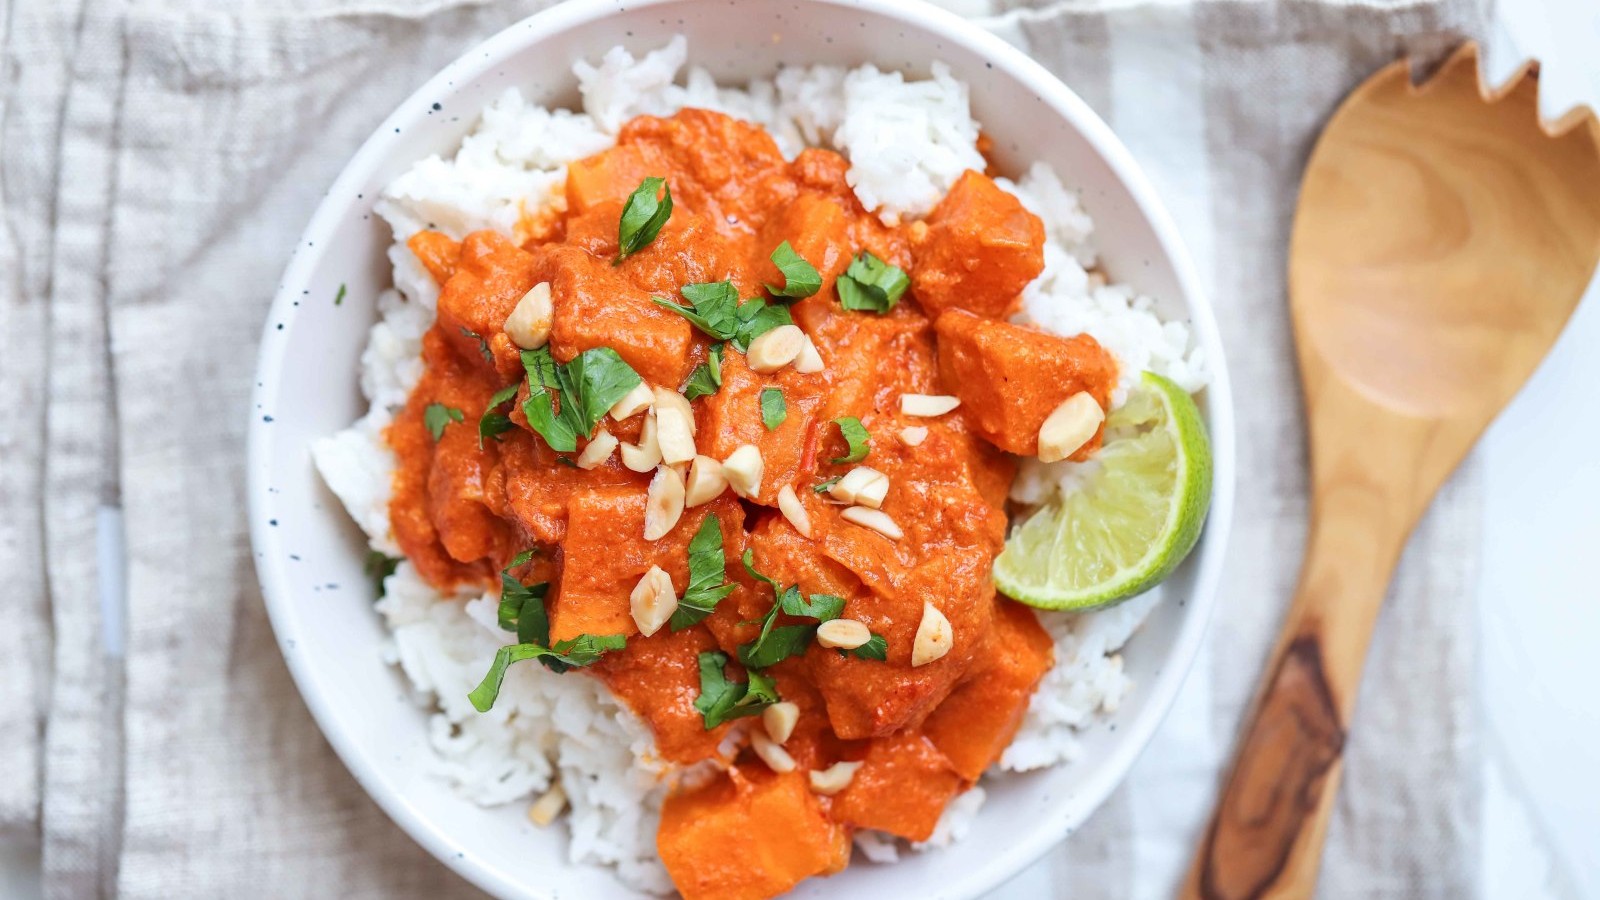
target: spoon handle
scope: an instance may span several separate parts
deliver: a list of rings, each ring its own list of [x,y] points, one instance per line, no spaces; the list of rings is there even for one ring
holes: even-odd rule
[[[1270,897],[1310,897],[1314,891],[1322,846],[1340,776],[1347,730],[1372,629],[1396,561],[1414,521],[1403,493],[1376,485],[1358,461],[1358,454],[1336,454],[1317,470],[1311,529],[1297,593],[1267,670],[1269,674],[1236,750],[1233,765],[1180,896],[1194,900],[1241,900]]]

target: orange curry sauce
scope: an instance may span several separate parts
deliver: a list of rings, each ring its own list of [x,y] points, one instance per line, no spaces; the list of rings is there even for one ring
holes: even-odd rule
[[[640,117],[623,128],[617,146],[569,167],[565,214],[545,217],[521,245],[498,233],[478,232],[459,242],[425,231],[408,242],[441,287],[437,323],[424,338],[425,373],[386,437],[400,459],[390,507],[396,538],[425,578],[440,589],[497,586],[499,570],[526,548],[540,553],[517,573],[524,583],[547,582],[552,643],[582,633],[627,635],[627,645],[582,671],[599,678],[654,731],[661,756],[680,765],[713,758],[730,728],[763,727],[758,717],[707,727],[698,709],[700,652],[724,650],[729,681],[744,680],[736,650],[754,638],[775,597],[739,563],[748,548],[757,570],[787,587],[845,598],[844,613],[887,640],[887,661],[866,659],[815,644],[765,670],[801,715],[783,747],[796,765],[780,773],[746,748],[713,780],[665,800],[658,849],[677,887],[688,898],[762,898],[845,867],[857,827],[926,840],[950,799],[970,787],[1011,741],[1038,681],[1052,663],[1052,642],[1030,610],[998,597],[988,573],[1006,532],[1005,500],[1018,455],[1035,453],[1040,423],[1064,398],[1088,390],[1105,407],[1116,375],[1112,358],[1089,337],[1059,338],[1004,322],[1020,291],[1043,268],[1042,223],[983,173],[967,172],[928,218],[890,229],[862,208],[846,181],[846,159],[812,148],[787,162],[762,128],[716,113],[690,109],[668,118]],[[678,301],[683,285],[731,280],[742,298],[765,296],[763,285],[785,283],[769,256],[783,240],[822,274],[822,289],[789,310],[825,361],[822,372],[759,374],[728,344],[718,392],[694,401],[697,452],[721,461],[745,443],[757,446],[765,464],[759,490],[746,499],[729,492],[689,510],[662,540],[643,539],[647,474],[627,470],[615,454],[590,471],[569,466],[528,426],[517,397],[510,430],[480,447],[476,423],[495,391],[525,379],[520,350],[501,328],[532,286],[548,281],[554,306],[549,351],[562,364],[590,348],[611,347],[649,384],[679,389],[714,341],[651,297]],[[718,516],[732,591],[700,625],[641,636],[630,614],[630,592],[653,564],[667,571],[680,598],[688,584],[687,545],[707,515]],[[898,541],[845,520],[816,484],[849,471],[840,417],[856,417],[872,435],[866,464],[887,475],[891,486],[881,508],[904,532]],[[834,283],[861,250],[909,272],[911,289],[887,315],[843,310]],[[676,207],[653,242],[614,266],[623,203],[645,177],[665,177]],[[914,667],[910,656],[926,601],[949,618],[954,644],[943,658]],[[956,394],[960,408],[931,419],[902,414],[901,394]],[[808,774],[841,761],[863,762],[845,788],[830,796],[813,789]],[[812,533],[805,538],[776,509],[776,494],[786,484],[798,492]],[[782,389],[788,416],[772,431],[763,424],[759,396],[769,386]],[[423,421],[430,403],[462,410],[436,441]],[[643,414],[601,424],[623,441],[638,441]],[[907,427],[928,429],[915,447],[898,435]],[[1098,434],[1075,459],[1099,448]]]

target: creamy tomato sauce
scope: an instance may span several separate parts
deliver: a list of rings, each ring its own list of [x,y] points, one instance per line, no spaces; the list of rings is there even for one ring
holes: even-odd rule
[[[800,715],[777,763],[744,749],[711,783],[676,792],[665,803],[657,846],[677,886],[688,897],[763,897],[847,864],[853,829],[870,827],[913,840],[928,839],[945,805],[996,760],[1015,733],[1036,684],[1052,663],[1052,643],[1030,610],[997,596],[989,574],[1007,527],[1004,504],[1018,454],[1035,453],[1040,423],[1064,398],[1086,390],[1105,407],[1117,373],[1111,357],[1086,335],[1066,340],[1004,322],[1021,289],[1043,269],[1040,221],[981,172],[967,172],[928,218],[890,229],[861,207],[847,183],[844,158],[814,148],[787,162],[760,127],[692,108],[668,118],[640,117],[624,127],[616,147],[570,166],[564,213],[528,220],[524,243],[484,231],[459,242],[425,231],[408,243],[441,286],[437,322],[424,340],[424,374],[387,436],[399,459],[390,509],[396,538],[424,577],[439,588],[492,588],[517,553],[539,551],[512,574],[525,583],[545,582],[551,642],[586,634],[624,635],[627,646],[566,677],[598,677],[653,729],[661,756],[680,765],[713,758],[732,727],[762,729],[760,718],[708,726],[694,702],[702,694],[700,654],[722,650],[729,681],[744,680],[737,648],[756,639],[775,592],[739,563],[747,549],[757,572],[805,594],[844,598],[844,613],[884,639],[886,660],[865,658],[815,643],[764,670]],[[823,359],[822,371],[757,373],[731,344],[724,349],[719,390],[692,402],[697,453],[719,460],[750,444],[764,461],[760,487],[743,498],[730,491],[691,509],[659,540],[644,539],[648,473],[630,471],[615,453],[593,469],[578,468],[528,427],[522,349],[504,331],[507,318],[536,283],[550,285],[549,353],[562,364],[593,348],[612,348],[647,384],[677,390],[706,358],[714,340],[652,297],[680,302],[684,285],[731,281],[743,299],[786,281],[769,257],[784,240],[820,273],[823,287],[788,310]],[[679,597],[689,582],[688,544],[709,515],[718,519],[732,592],[698,625],[641,636],[630,610],[630,593],[653,565],[666,571]],[[891,484],[880,508],[902,532],[897,540],[841,517],[843,506],[813,488],[855,468],[836,419],[857,418],[871,436],[868,464]],[[863,250],[908,273],[911,290],[885,314],[844,310],[834,283]],[[620,218],[629,195],[650,176],[666,179],[675,208],[655,239],[617,264]],[[911,660],[927,603],[949,622],[950,651],[920,666]],[[522,381],[507,431],[482,441],[475,425],[497,391]],[[961,407],[933,418],[902,413],[906,394],[955,395]],[[810,527],[806,537],[775,506],[785,485],[797,492]],[[841,790],[814,786],[810,776],[841,762],[859,763]],[[639,442],[648,412],[600,424],[623,442]],[[786,415],[774,429],[763,421],[761,394],[781,389]],[[462,411],[464,421],[430,429],[427,410],[435,404]],[[782,613],[777,625],[815,623]],[[1095,452],[1098,434],[1075,458]]]

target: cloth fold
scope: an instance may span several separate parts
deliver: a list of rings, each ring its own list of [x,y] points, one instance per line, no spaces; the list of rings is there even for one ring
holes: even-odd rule
[[[325,187],[381,117],[435,70],[482,38],[545,4],[435,0],[259,0],[222,11],[200,0],[96,4],[11,0],[0,81],[0,386],[0,569],[8,578],[8,628],[0,631],[0,725],[21,740],[0,742],[0,838],[42,830],[50,896],[474,896],[474,891],[409,840],[365,796],[317,732],[276,651],[255,581],[243,514],[244,431],[257,336],[284,260]],[[1171,208],[1212,291],[1237,389],[1241,478],[1230,561],[1209,642],[1172,715],[1126,784],[1087,825],[1007,890],[1014,896],[1169,896],[1187,860],[1296,575],[1305,525],[1305,444],[1283,285],[1288,232],[1300,171],[1322,120],[1359,79],[1405,51],[1430,56],[1481,26],[1471,0],[1378,3],[1213,1],[1199,4],[952,2],[1059,73],[1123,136]],[[1405,557],[1368,667],[1321,887],[1331,897],[1477,896],[1478,799],[1472,610],[1467,602],[1480,513],[1471,464],[1440,497]],[[125,514],[127,575],[125,654],[102,636],[101,589],[115,581],[92,567],[96,509],[119,502]]]

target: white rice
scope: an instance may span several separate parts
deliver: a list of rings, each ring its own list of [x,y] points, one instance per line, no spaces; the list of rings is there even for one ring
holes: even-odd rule
[[[915,81],[868,66],[795,68],[739,88],[718,87],[702,68],[684,69],[688,44],[680,37],[638,60],[621,48],[574,67],[583,97],[583,111],[544,110],[511,89],[492,103],[454,157],[422,159],[390,185],[376,206],[396,235],[390,252],[396,289],[384,292],[362,363],[362,389],[372,405],[368,414],[347,430],[317,443],[313,451],[318,469],[378,550],[398,556],[387,513],[394,459],[381,435],[421,374],[421,337],[433,320],[438,290],[403,241],[429,227],[457,238],[486,227],[514,235],[525,211],[564,208],[565,164],[611,146],[621,125],[639,113],[664,115],[688,105],[719,110],[762,124],[790,157],[809,145],[833,147],[851,161],[847,179],[864,205],[888,224],[927,214],[966,168],[983,168],[965,86],[936,64],[931,80]],[[393,633],[387,659],[402,667],[429,719],[437,772],[470,801],[488,806],[531,802],[559,781],[572,803],[566,821],[572,862],[615,866],[621,881],[638,890],[669,893],[671,883],[655,854],[655,834],[668,780],[647,728],[592,678],[554,675],[536,664],[511,667],[495,708],[479,715],[466,699],[506,636],[496,623],[496,596],[441,597],[404,561],[388,580],[378,610]],[[1061,334],[1090,333],[1119,359],[1124,376],[1113,402],[1122,402],[1130,379],[1149,368],[1195,391],[1206,382],[1203,359],[1182,323],[1160,321],[1149,298],[1093,276],[1092,220],[1050,167],[1037,163],[1016,183],[1002,182],[1046,223],[1046,271],[1026,289],[1018,319]],[[1069,761],[1078,754],[1077,730],[1115,709],[1131,687],[1117,653],[1158,600],[1155,593],[1095,614],[1041,616],[1056,641],[1056,665],[1046,676],[998,770],[1029,770]],[[1036,503],[1081,476],[1074,464],[1039,465],[1025,464],[1012,496]],[[946,846],[968,832],[985,796],[977,786],[951,803],[932,838],[909,849]],[[871,862],[890,862],[909,845],[880,834],[862,832],[856,844]]]

